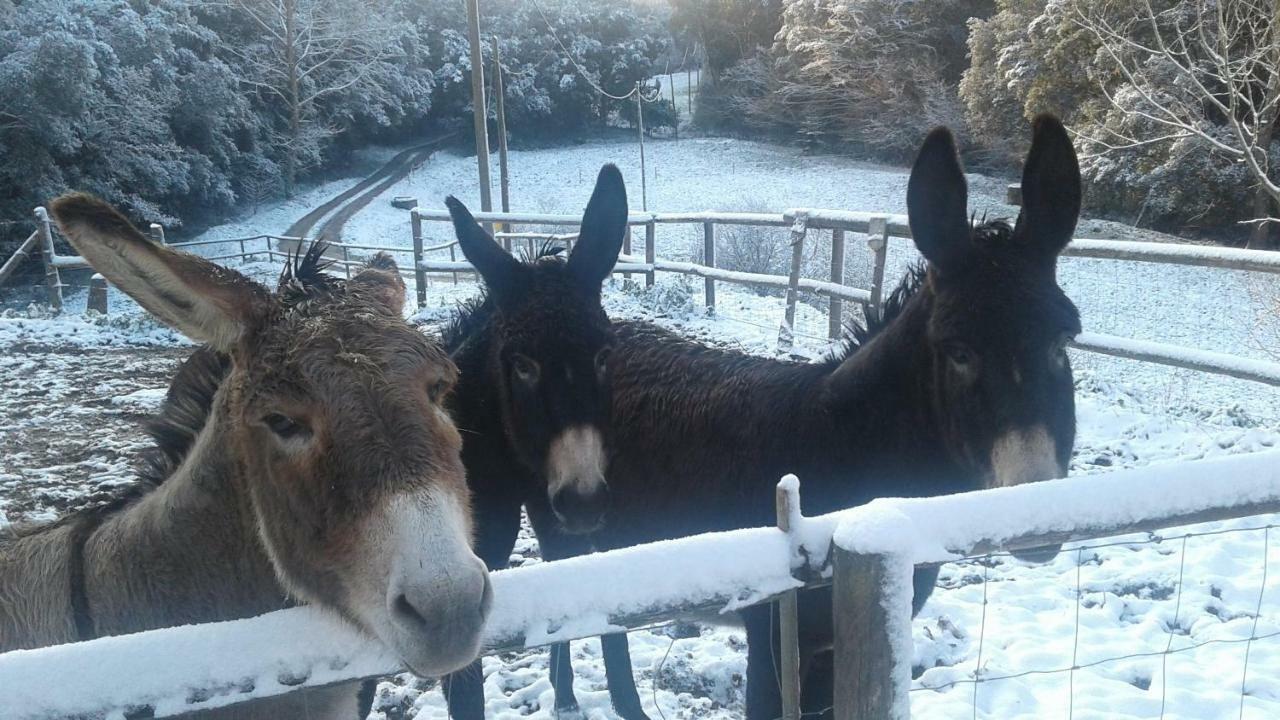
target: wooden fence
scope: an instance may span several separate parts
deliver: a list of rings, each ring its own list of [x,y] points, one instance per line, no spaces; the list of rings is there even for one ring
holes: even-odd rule
[[[786,477],[778,488],[779,525],[703,535],[493,573],[495,605],[485,632],[489,652],[510,651],[665,623],[765,602],[780,602],[784,613],[795,612],[787,597],[800,589],[835,586],[836,719],[903,718],[909,714],[910,658],[911,572],[915,566],[939,564],[972,555],[1080,541],[1188,524],[1280,512],[1280,451],[1146,467],[935,498],[878,500],[858,508],[815,517],[801,515],[799,481]],[[83,715],[175,716],[341,682],[385,676],[401,670],[383,648],[328,615],[303,607],[246,620],[169,629],[0,655],[0,705],[9,719],[34,720]],[[783,616],[784,718],[800,717],[795,667],[784,659],[796,654],[795,624]],[[575,593],[554,592],[572,586]]]
[[[860,304],[868,318],[879,312],[886,294],[885,271],[890,240],[911,238],[906,215],[796,208],[782,213],[734,213],[720,212],[632,214],[628,221],[628,234],[615,273],[643,274],[649,287],[659,271],[703,278],[706,308],[715,311],[717,282],[778,289],[787,295],[778,333],[779,350],[792,348],[797,302],[802,291],[828,299],[828,336],[834,340],[841,335],[845,301]],[[1072,345],[1080,350],[1188,369],[1280,386],[1280,363],[1244,358],[1230,354],[1100,333],[1082,333]],[[1280,274],[1280,252],[1188,245],[1088,239],[1075,239],[1064,251],[1063,256],[1166,264]],[[341,255],[335,262],[349,274],[363,252],[386,251],[412,260],[405,278],[413,284],[418,305],[425,305],[431,274],[441,274],[457,284],[459,273],[475,272],[469,263],[459,259],[456,239],[427,245],[423,222],[451,223],[447,211],[415,208],[410,211],[412,247],[331,242],[331,252]],[[791,272],[786,276],[734,271],[716,267],[716,229],[725,225],[785,228],[791,233]],[[515,232],[513,226],[577,227],[580,215],[482,212],[476,214],[477,221],[502,228],[496,235],[509,249],[523,241],[526,252],[533,252],[538,241],[570,244],[576,240],[575,233]],[[82,258],[55,255],[52,226],[42,207],[36,211],[38,230],[19,248],[24,254],[39,246],[50,305],[60,310],[63,286],[58,270],[88,267]],[[703,237],[703,263],[668,261],[656,257],[656,229],[658,225],[701,225]],[[208,258],[214,260],[288,257],[281,244],[295,245],[302,239],[261,234],[254,237],[179,243],[170,246],[191,249],[203,246],[238,244],[238,252]],[[848,233],[864,234],[873,264],[870,288],[845,286],[844,261]],[[828,281],[802,277],[800,271],[805,246],[816,232],[831,232],[830,274]],[[95,275],[90,307],[106,312],[105,283]],[[643,256],[631,255],[632,239],[643,228]],[[20,259],[16,255],[0,269],[0,283]],[[164,228],[152,224],[151,235],[163,243]],[[449,260],[430,257],[447,250]]]

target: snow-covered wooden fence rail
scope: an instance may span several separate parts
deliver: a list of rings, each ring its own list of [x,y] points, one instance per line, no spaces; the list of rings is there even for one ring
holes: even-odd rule
[[[787,479],[779,486],[789,497],[784,526],[710,534],[494,573],[495,605],[486,633],[488,647],[497,650],[530,647],[666,622],[714,608],[724,611],[773,600],[797,588],[835,584],[836,718],[903,718],[909,714],[911,577],[913,566],[942,563],[973,554],[1032,547],[1280,511],[1280,450],[1155,466],[938,498],[878,500],[859,508],[811,518],[801,516],[797,484]],[[383,676],[399,670],[395,657],[336,618],[304,607],[245,620],[169,629],[0,655],[0,709],[12,720],[41,720],[71,716],[173,716],[352,680]]]

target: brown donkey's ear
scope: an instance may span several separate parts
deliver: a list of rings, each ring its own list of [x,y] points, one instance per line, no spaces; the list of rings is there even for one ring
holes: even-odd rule
[[[394,314],[401,316],[406,299],[406,286],[399,273],[397,264],[389,253],[380,251],[366,261],[365,265],[351,278],[350,285],[365,291]]]
[[[919,152],[908,182],[907,199],[909,222],[914,240],[918,249],[933,266],[944,274],[962,267],[967,261],[971,251],[971,233],[967,207],[967,186],[952,134],[948,129],[939,126],[928,135]]]
[[[518,279],[523,269],[522,265],[495,241],[476,221],[465,205],[454,197],[449,195],[445,201],[453,221],[456,237],[464,255],[479,273],[489,291],[500,301],[505,296],[510,296],[512,286]]]
[[[599,172],[595,188],[583,216],[578,241],[568,262],[569,271],[584,285],[590,288],[597,288],[610,274],[617,261],[626,234],[628,211],[628,204],[625,184],[618,168],[612,164],[605,164]]]
[[[1032,144],[1025,163],[1022,181],[1023,209],[1017,220],[1016,235],[1031,244],[1033,251],[1044,254],[1052,261],[1071,240],[1080,212],[1082,197],[1080,169],[1074,148],[1063,124],[1053,115],[1041,114],[1034,120]]]
[[[109,204],[87,194],[73,193],[55,199],[49,208],[62,232],[91,266],[159,319],[194,340],[206,343],[222,352],[229,352],[253,321],[270,310],[271,295],[265,288],[240,274],[195,256],[157,245],[143,235]]]

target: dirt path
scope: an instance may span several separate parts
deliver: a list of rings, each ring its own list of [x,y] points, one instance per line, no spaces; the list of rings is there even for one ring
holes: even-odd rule
[[[397,154],[379,169],[351,187],[309,212],[290,226],[283,234],[288,237],[313,237],[331,242],[341,242],[344,223],[393,185],[401,180],[426,161],[435,150],[452,137],[452,133],[404,150]],[[316,232],[311,232],[318,222],[320,226]]]

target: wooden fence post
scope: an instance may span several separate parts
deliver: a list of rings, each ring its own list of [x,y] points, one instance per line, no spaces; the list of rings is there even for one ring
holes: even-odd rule
[[[656,223],[651,219],[645,224],[645,262],[650,266],[650,270],[646,274],[646,287],[652,287],[655,283],[655,271],[653,267],[656,261]]]
[[[157,243],[161,245],[167,245],[164,228],[160,223],[151,223],[149,226],[149,232],[152,239]]]
[[[456,262],[456,251],[457,245],[455,244],[449,246],[450,258],[451,262]],[[459,277],[457,271],[452,271],[452,282],[454,286],[458,285]],[[507,240],[507,244],[510,245],[510,240]],[[510,247],[506,248],[509,252]]]
[[[801,720],[800,705],[801,683],[799,663],[798,598],[796,589],[783,594],[776,603],[779,615],[780,651],[780,686],[782,702],[782,720]],[[791,475],[777,485],[775,499],[778,528],[789,535],[793,531],[791,519],[800,514],[799,497],[795,490],[795,478]]]
[[[622,252],[625,255],[630,256],[632,252],[632,240],[633,234],[632,227],[629,223],[626,227]],[[624,282],[631,280],[631,273],[625,272],[623,274]]]
[[[1007,185],[1006,190],[1006,204],[1017,206],[1022,206],[1022,189],[1020,183],[1012,183]]]
[[[94,273],[91,278],[87,303],[87,309],[96,311],[104,315],[108,312],[107,290],[108,286],[104,277],[100,274]]]
[[[845,232],[841,229],[832,229],[832,236],[830,281],[843,286],[844,278]],[[841,337],[843,330],[843,300],[836,296],[831,296],[829,307],[829,338],[834,339]]]
[[[715,251],[715,227],[713,221],[703,221],[704,235],[704,263],[707,267],[716,268]],[[704,292],[707,310],[715,311],[715,281],[711,278],[704,278]]]
[[[351,263],[348,249],[346,245],[342,243],[342,248],[343,264],[346,278],[351,279]]]
[[[427,281],[425,272],[421,266],[424,258],[421,215],[416,206],[411,212],[411,218],[415,288],[418,309],[423,308],[426,303],[426,297]]]
[[[883,602],[883,587],[895,572],[892,563],[897,559],[889,556],[853,553],[833,543],[834,564],[833,607],[834,639],[834,720],[887,720],[909,717],[909,710],[895,685],[893,676],[894,658],[891,633],[895,627]],[[905,587],[911,588],[911,578],[908,572]]]
[[[55,312],[61,312],[63,305],[62,285],[58,269],[54,262],[55,254],[51,222],[45,207],[37,207],[35,211],[40,239],[41,254],[45,269],[45,280],[47,295],[47,300]]]
[[[867,243],[874,256],[873,263],[873,274],[871,292],[871,304],[865,308],[867,320],[878,320],[881,316],[881,312],[883,300],[885,267],[887,259],[887,249],[889,239],[887,218],[882,216],[871,217],[869,222]]]
[[[805,237],[807,233],[807,216],[803,214],[798,214],[793,221],[791,228],[791,238],[792,256],[784,319],[779,331],[778,342],[778,350],[782,353],[789,353],[794,348],[794,327],[799,284],[803,258],[803,249]]]

